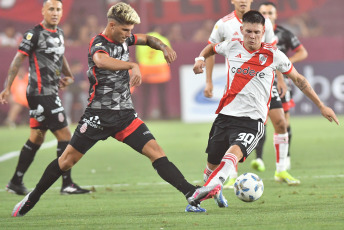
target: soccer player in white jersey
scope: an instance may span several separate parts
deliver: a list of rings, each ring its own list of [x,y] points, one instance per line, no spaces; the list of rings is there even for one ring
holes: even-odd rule
[[[294,83],[319,109],[322,115],[331,122],[335,121],[339,126],[339,122],[333,110],[325,105],[319,98],[308,82],[305,77],[299,74],[285,54],[270,44],[262,43],[261,39],[265,31],[264,27],[265,19],[259,11],[249,11],[243,15],[243,23],[241,30],[243,37],[243,41],[233,41],[229,40],[216,44],[210,44],[203,49],[198,57],[195,61],[194,70],[195,74],[203,73],[203,69],[206,65],[205,60],[217,53],[225,56],[229,71],[228,72],[226,90],[219,104],[217,111],[218,115],[214,122],[210,132],[207,149],[208,157],[215,160],[220,159],[220,163],[211,174],[203,187],[197,189],[192,196],[187,199],[189,203],[196,202],[200,202],[219,194],[226,179],[234,172],[238,162],[243,162],[249,156],[264,132],[264,122],[266,122],[271,96],[271,90],[275,76],[275,71],[278,70],[289,77]]]
[[[275,131],[274,138],[273,140],[276,154],[276,173],[275,177],[278,176],[279,181],[284,181],[291,185],[299,184],[300,181],[291,176],[286,170],[286,166],[280,158],[285,158],[288,153],[288,140],[287,123],[285,118],[281,98],[280,100],[279,91],[282,97],[287,90],[287,87],[284,81],[282,74],[277,71],[277,82],[273,85],[271,103],[271,108],[269,115]],[[230,14],[224,17],[217,22],[210,36],[208,43],[213,44],[228,40],[243,40],[243,36],[240,30],[242,23],[242,18],[243,14],[249,11],[251,6],[252,0],[232,0],[235,10]],[[215,57],[213,56],[206,60],[206,86],[204,92],[205,97],[212,97],[212,91],[213,87],[212,82],[212,72],[215,61]],[[270,43],[274,45],[276,44],[276,38],[273,31],[273,26],[270,19],[265,19],[265,32],[262,37],[262,42]],[[210,162],[208,157],[207,167],[204,171],[204,179],[206,180],[219,162]],[[229,180],[225,183],[224,188],[232,188],[235,181],[238,175],[237,168],[231,176]],[[265,166],[263,161],[256,160],[257,168],[264,172]]]

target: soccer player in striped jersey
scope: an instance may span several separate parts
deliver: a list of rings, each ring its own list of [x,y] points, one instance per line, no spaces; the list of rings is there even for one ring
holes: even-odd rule
[[[272,94],[269,115],[275,130],[274,139],[273,138],[276,156],[283,156],[287,154],[288,148],[288,141],[287,124],[284,115],[282,104],[280,97],[287,91],[287,87],[284,81],[283,76],[278,70],[275,75],[277,80],[272,87]],[[209,39],[209,43],[217,43],[226,40],[242,40],[243,36],[241,33],[240,28],[242,25],[242,17],[244,13],[250,10],[252,0],[231,0],[232,4],[234,5],[235,11],[219,20],[216,24]],[[204,92],[206,97],[212,97],[212,71],[215,60],[215,56],[206,59],[206,64],[207,68],[206,73],[206,86]],[[285,168],[284,162],[279,157],[275,159],[277,163],[276,171],[280,174],[282,180],[287,182],[290,184],[298,184],[300,181],[291,176]],[[268,43],[275,44],[276,40],[273,30],[272,22],[266,18],[265,25],[265,32],[261,40]],[[215,169],[219,162],[211,162],[208,160],[206,168],[204,172],[204,178],[206,179],[211,172]],[[225,184],[223,188],[232,188],[238,174],[237,169]],[[263,161],[257,161],[260,170],[265,170],[265,166]]]
[[[140,23],[140,18],[137,13],[130,5],[121,2],[109,8],[107,15],[108,22],[104,31],[92,39],[89,46],[88,59],[88,75],[90,83],[90,94],[89,103],[78,125],[68,146],[61,156],[50,163],[33,191],[14,207],[12,216],[17,217],[23,216],[33,208],[40,198],[63,173],[71,168],[99,141],[111,137],[126,144],[136,151],[147,157],[151,162],[153,167],[162,179],[169,183],[188,198],[195,192],[196,187],[186,181],[183,175],[173,163],[169,161],[163,150],[158,144],[153,135],[145,124],[138,116],[134,109],[131,97],[130,88],[141,84],[141,74],[138,63],[129,62],[129,46],[136,45],[147,45],[154,49],[162,51],[167,62],[172,63],[177,57],[175,51],[155,37],[144,34],[133,34],[132,31],[135,25]],[[206,211],[198,206],[199,202],[190,201],[185,211],[192,212],[203,212]],[[132,71],[130,76],[128,70]]]
[[[308,52],[297,37],[293,33],[281,26],[276,24],[277,16],[277,9],[275,4],[271,2],[265,2],[260,5],[259,10],[265,17],[270,19],[273,25],[274,31],[276,37],[277,45],[278,49],[282,51],[285,55],[290,49],[293,53],[293,55],[289,57],[290,61],[293,63],[299,62],[303,60],[308,57]],[[288,84],[288,89],[285,95],[281,98],[284,112],[287,124],[288,137],[289,143],[288,150],[288,154],[286,158],[286,168],[288,171],[291,167],[290,158],[290,147],[292,134],[290,124],[290,116],[289,109],[294,107],[294,102],[292,98],[292,92],[290,79],[286,78],[285,79]],[[257,158],[250,163],[255,168],[259,170],[260,165],[258,161],[262,161],[263,151],[263,147],[265,140],[265,135],[259,142],[257,146],[256,151]],[[279,180],[278,176],[275,180]]]
[[[26,195],[28,191],[23,182],[24,175],[33,161],[37,151],[41,147],[48,129],[52,132],[58,141],[57,148],[57,156],[59,157],[65,149],[70,141],[71,135],[67,122],[66,115],[60,99],[58,93],[59,88],[63,88],[74,82],[73,76],[68,64],[67,60],[64,55],[65,49],[63,31],[58,27],[62,14],[62,4],[61,0],[45,0],[42,7],[43,20],[40,24],[29,30],[25,33],[22,41],[9,69],[7,83],[5,88],[0,94],[0,103],[7,103],[7,99],[10,93],[10,89],[20,67],[26,58],[29,57],[30,72],[26,95],[30,109],[30,137],[22,148],[14,175],[6,186],[7,191],[20,195]],[[70,169],[62,175],[62,186],[60,192],[62,194],[77,194],[90,193],[90,190],[84,189],[80,187],[72,181]],[[61,79],[61,72],[65,77]]]
[[[275,71],[278,70],[289,77],[294,83],[319,109],[322,115],[331,122],[333,121],[339,125],[339,122],[333,110],[325,105],[319,98],[305,77],[299,74],[285,54],[269,43],[262,43],[261,40],[264,33],[265,18],[257,11],[249,11],[243,15],[243,24],[240,31],[243,35],[243,41],[233,40],[235,41],[227,40],[223,42],[206,46],[195,60],[195,64],[193,69],[195,74],[203,73],[203,69],[206,65],[205,60],[215,54],[220,54],[225,56],[226,60],[229,65],[226,89],[216,112],[218,115],[214,122],[209,135],[207,150],[208,157],[211,161],[220,162],[218,166],[209,176],[203,187],[196,189],[195,193],[187,199],[190,202],[199,202],[212,197],[221,191],[223,184],[234,171],[239,161],[243,163],[253,150],[264,133],[264,123],[266,122],[271,96],[271,90],[275,76]]]

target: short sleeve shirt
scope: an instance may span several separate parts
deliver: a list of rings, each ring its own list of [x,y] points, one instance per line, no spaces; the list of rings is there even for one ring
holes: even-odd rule
[[[93,61],[93,55],[98,52],[102,52],[107,54],[111,57],[123,61],[129,61],[129,51],[128,46],[134,45],[136,42],[136,36],[132,34],[124,43],[116,43],[101,33],[92,39],[89,46],[88,63],[88,69],[87,73],[90,83],[90,87],[89,94],[90,94],[88,107],[94,109],[118,110],[133,109],[133,105],[131,97],[129,82],[130,79],[128,70],[122,70],[114,71],[98,68]]]
[[[216,113],[239,117],[249,117],[256,120],[261,119],[264,123],[266,120],[271,98],[271,90],[275,75],[274,71],[277,70],[285,74],[289,73],[292,69],[292,64],[286,56],[286,55],[268,43],[262,43],[262,47],[258,50],[251,52],[245,49],[242,41],[231,41],[227,40],[218,44],[214,48],[215,52],[224,56],[228,64],[227,69],[228,67],[227,83],[224,95],[220,102],[219,106]]]
[[[243,36],[241,32],[240,28],[242,25],[242,21],[237,16],[235,11],[232,12],[232,13],[218,20],[213,29],[209,39],[208,43],[218,43],[227,40],[237,40],[241,41],[243,40]],[[267,17],[265,20],[265,34],[263,35],[262,42],[271,43],[277,42],[273,31],[273,27],[271,22]]]
[[[59,28],[52,30],[45,28],[41,23],[35,27],[27,31],[24,35],[18,51],[25,55],[29,56],[29,80],[27,90],[27,95],[31,96],[48,95],[56,95],[58,92],[59,81],[61,77],[63,62],[63,58],[65,50],[63,31]]]
[[[286,54],[290,50],[296,50],[303,45],[301,43],[300,41],[293,33],[286,29],[278,25],[277,24],[274,31],[277,38],[277,46],[279,50]]]

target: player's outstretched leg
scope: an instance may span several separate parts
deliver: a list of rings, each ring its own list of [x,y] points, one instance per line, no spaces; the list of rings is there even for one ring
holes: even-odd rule
[[[228,207],[228,203],[226,199],[223,194],[222,189],[220,192],[214,195],[214,200],[217,205],[221,208],[224,207]],[[213,173],[213,169],[212,171],[208,166],[209,165],[207,165],[204,171],[204,182],[206,183],[209,178],[209,176]]]
[[[60,192],[61,195],[84,194],[89,193],[91,193],[91,190],[84,189],[82,188],[72,181],[71,173],[71,169],[70,169],[68,170],[62,174],[62,186]],[[69,141],[59,141],[57,147],[57,158],[59,158],[62,154],[68,145],[69,143]]]
[[[61,176],[63,172],[60,168],[59,166],[58,159],[56,159],[50,163],[47,167],[43,175],[33,191],[28,194],[24,199],[15,206],[13,211],[12,214],[13,217],[19,217],[23,216],[32,209],[39,200],[41,196],[50,186],[56,182],[57,179]]]

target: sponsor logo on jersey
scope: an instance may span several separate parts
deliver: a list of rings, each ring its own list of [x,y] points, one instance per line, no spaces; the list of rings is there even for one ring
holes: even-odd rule
[[[239,36],[239,33],[237,31],[232,35],[235,36]]]
[[[241,54],[239,54],[234,57],[241,58]]]
[[[253,76],[251,77],[257,76],[261,78],[262,78],[266,75],[264,74],[266,73],[262,72],[257,71],[257,73],[254,69],[250,69],[250,67],[245,68],[243,69],[239,67],[240,68],[232,67],[231,70],[232,73],[234,73],[246,75]]]
[[[259,54],[259,61],[261,65],[264,65],[266,62],[268,58],[268,56],[264,54]]]

